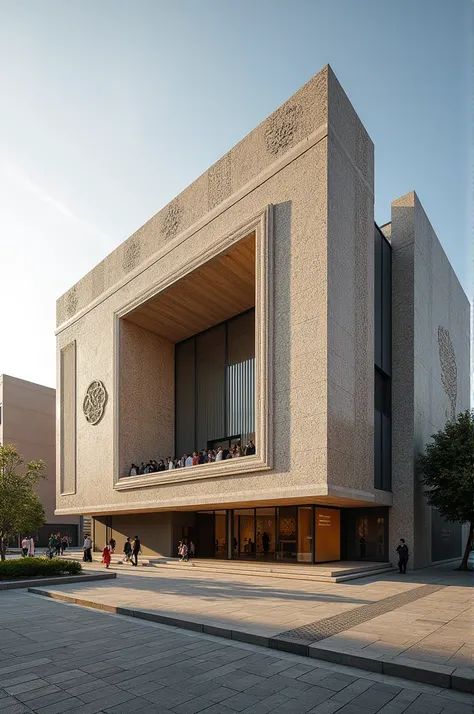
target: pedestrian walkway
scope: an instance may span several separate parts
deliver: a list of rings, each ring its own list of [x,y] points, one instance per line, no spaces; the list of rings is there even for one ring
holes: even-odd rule
[[[352,663],[376,669],[376,662],[429,669],[435,679],[454,675],[471,680],[473,676],[474,633],[474,591],[472,587],[472,573],[458,573],[450,565],[419,571],[403,576],[392,574],[372,577],[341,584],[269,579],[219,573],[197,573],[186,566],[181,570],[148,568],[119,574],[115,582],[60,586],[48,589],[58,594],[105,606],[127,608],[135,612],[171,618],[185,626],[201,625],[204,631],[221,630],[226,637],[231,632],[246,635],[248,640],[272,645],[271,639],[290,641],[286,648],[296,652],[307,652],[310,644],[312,656],[347,662],[340,654],[350,654]]]
[[[474,698],[470,695],[348,668],[187,631],[63,604],[22,592],[0,594],[0,711],[4,714],[62,714],[199,714],[236,714],[375,714],[472,714]]]

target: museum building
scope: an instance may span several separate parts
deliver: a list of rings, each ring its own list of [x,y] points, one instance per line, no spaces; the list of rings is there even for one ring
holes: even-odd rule
[[[469,405],[469,303],[414,191],[391,203],[391,221],[379,228],[374,222],[374,162],[372,142],[334,74],[328,66],[59,299],[57,305],[57,515],[92,515],[94,547],[100,551],[111,536],[119,542],[139,534],[145,556],[173,556],[181,538],[195,543],[197,557],[315,564],[339,560],[390,561],[400,536],[408,540],[414,568],[456,557],[461,553],[461,529],[445,523],[426,505],[414,460],[435,431]],[[130,470],[132,464],[167,462],[158,469]]]

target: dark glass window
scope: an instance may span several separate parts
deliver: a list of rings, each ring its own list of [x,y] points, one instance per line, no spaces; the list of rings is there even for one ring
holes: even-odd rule
[[[392,264],[391,245],[376,225],[375,227],[374,242],[374,362],[375,366],[374,383],[374,486],[379,489],[386,490],[391,490],[391,340],[392,321],[391,317],[392,307]]]
[[[374,378],[374,486],[379,489],[386,490],[391,490],[391,382],[390,377],[376,368]]]
[[[375,410],[389,417],[391,416],[391,382],[390,378],[379,370],[375,368],[375,376],[374,385],[375,389],[374,400],[374,406]]]
[[[374,246],[374,364],[389,376],[391,372],[391,294],[392,290],[391,281],[391,265],[392,261],[391,246],[379,229],[375,225]]]

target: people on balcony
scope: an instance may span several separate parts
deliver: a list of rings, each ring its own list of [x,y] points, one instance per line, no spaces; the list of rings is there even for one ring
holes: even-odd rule
[[[249,440],[245,447],[241,447],[240,443],[233,444],[229,449],[220,445],[215,449],[203,449],[192,454],[185,454],[180,458],[167,457],[166,462],[161,458],[158,462],[152,459],[145,464],[142,460],[140,468],[133,462],[128,474],[130,476],[141,475],[187,467],[207,464],[245,456],[251,456],[256,454],[256,448],[253,441]]]

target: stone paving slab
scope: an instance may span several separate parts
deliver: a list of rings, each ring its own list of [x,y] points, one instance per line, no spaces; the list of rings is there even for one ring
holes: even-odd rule
[[[22,593],[0,592],[0,653],[8,657],[9,667],[0,668],[0,713],[5,714],[61,714],[67,712],[74,714],[193,714],[266,713],[363,714],[473,714],[474,697],[470,695],[318,661],[198,633],[82,608]],[[57,628],[58,647],[49,649],[44,658],[18,656],[13,650],[19,647],[26,650],[31,639],[28,631],[38,629],[38,624],[53,638]],[[64,632],[77,633],[82,627],[88,632],[87,651],[79,654],[74,642],[64,645]]]
[[[324,657],[328,661],[351,663],[358,661],[358,666],[381,672],[387,662],[406,667],[406,658],[416,671],[415,676],[430,682],[437,672],[448,687],[454,681],[457,688],[469,690],[472,685],[474,642],[474,596],[471,573],[455,573],[451,565],[427,569],[404,576],[390,575],[374,577],[342,584],[258,580],[252,577],[197,573],[187,568],[177,577],[176,571],[148,569],[118,576],[116,583],[61,587],[47,590],[55,597],[66,597],[84,605],[245,642],[305,655]],[[339,622],[337,629],[322,632],[326,637],[322,640],[317,631],[327,622]],[[308,636],[288,635],[289,631],[308,632]],[[320,650],[316,651],[314,643],[319,641]]]

